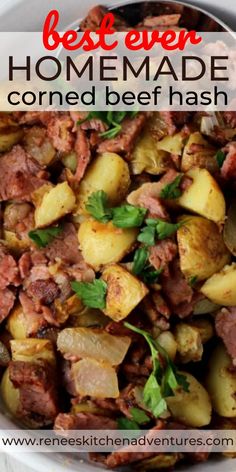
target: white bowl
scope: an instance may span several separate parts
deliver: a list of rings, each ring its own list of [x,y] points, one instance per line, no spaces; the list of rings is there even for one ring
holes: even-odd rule
[[[83,18],[88,10],[93,6],[97,4],[106,4],[110,6],[119,6],[120,4],[137,2],[142,0],[102,0],[64,0],[45,0],[30,0],[30,9],[29,6],[29,0],[0,0],[0,31],[40,31],[44,20],[50,9],[57,8],[61,14],[61,30],[68,25],[73,24],[76,18]],[[11,457],[28,467],[38,472],[107,472],[107,469],[102,468],[82,460],[76,456],[54,453],[43,454],[37,453],[14,453],[9,450],[8,453]],[[224,0],[222,11],[222,0],[196,0],[188,4],[197,3],[197,9],[209,8],[210,16],[221,13],[220,18],[226,21],[229,26],[235,30],[236,20],[235,0]],[[189,471],[196,472],[231,472],[236,472],[236,460],[230,459],[224,459],[214,460],[200,464],[178,467],[178,471],[185,472]],[[0,428],[4,430],[14,429],[14,424],[5,412],[3,405],[0,400]]]

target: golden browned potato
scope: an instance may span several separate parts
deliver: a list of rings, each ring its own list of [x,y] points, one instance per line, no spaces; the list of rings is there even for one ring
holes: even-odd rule
[[[139,462],[138,463],[136,467],[138,471],[143,472],[150,470],[156,470],[161,469],[162,471],[165,469],[172,469],[176,463],[177,463],[180,458],[180,455],[176,453],[164,454],[166,453],[158,453],[156,456],[143,460]]]
[[[225,218],[225,201],[224,196],[216,181],[208,171],[209,170],[198,168],[193,168],[185,174],[190,177],[194,182],[186,189],[178,200],[178,204],[183,208],[193,212],[217,223],[223,223]]]
[[[75,173],[77,166],[77,156],[76,152],[71,152],[71,153],[63,155],[61,158],[62,161],[65,167],[71,171],[73,173]]]
[[[219,344],[213,352],[210,360],[208,373],[206,379],[206,385],[211,398],[213,407],[218,415],[231,418],[236,417],[236,399],[235,395],[236,389],[236,373],[228,368],[233,364],[223,344]]]
[[[163,139],[157,142],[157,149],[165,151],[171,154],[180,155],[182,155],[182,151],[184,146],[185,138],[182,132],[173,135],[169,135],[164,137]]]
[[[168,170],[170,162],[170,158],[165,150],[161,149],[162,148],[158,149],[157,142],[148,129],[143,132],[139,140],[138,140],[132,153],[131,160],[130,162],[133,174],[141,174],[142,172],[146,172],[151,174],[156,175],[160,174]]]
[[[175,392],[175,396],[167,398],[168,407],[171,413],[176,420],[185,425],[195,428],[199,428],[205,426],[209,424],[211,420],[212,407],[208,393],[204,387],[197,381],[197,379],[190,374],[186,372],[182,372],[186,377],[189,384],[189,392],[186,392],[180,389]]]
[[[75,384],[76,394],[84,396],[91,396],[97,398],[118,398],[119,394],[118,381],[116,372],[114,367],[107,363],[101,362],[97,360],[93,359],[82,359],[77,362],[72,364],[72,373]]]
[[[35,211],[35,224],[36,228],[40,228],[51,225],[53,223],[67,214],[73,211],[76,201],[74,193],[66,181],[57,185],[46,193],[44,195],[40,204]]]
[[[179,220],[184,222],[177,232],[177,236],[180,258],[180,267],[186,278],[197,277],[198,281],[206,279],[223,268],[226,264],[230,262],[231,257],[229,252],[224,243],[222,235],[219,230],[218,226],[214,222],[198,216],[184,216]]]
[[[210,172],[216,172],[219,168],[215,156],[217,149],[212,146],[199,132],[195,132],[190,134],[189,138],[184,148],[181,164],[181,169],[184,173],[194,167],[205,168]]]
[[[47,129],[37,126],[33,126],[28,128],[25,132],[23,143],[26,150],[29,154],[43,166],[47,166],[52,163],[56,155],[56,151],[52,144],[51,140],[47,135]]]
[[[187,363],[191,361],[200,361],[202,357],[203,351],[203,347],[200,332],[193,326],[191,326],[186,323],[178,323],[176,327],[174,332],[177,345],[177,351],[179,355],[180,361],[183,363]]]
[[[12,360],[15,361],[31,362],[35,363],[39,362],[43,360],[55,365],[56,361],[54,349],[52,344],[50,340],[44,339],[38,339],[31,338],[27,339],[10,340],[12,355]]]
[[[214,331],[212,323],[209,319],[194,317],[193,320],[188,323],[188,324],[196,329],[199,333],[203,344],[210,340],[214,335]]]
[[[105,265],[111,263],[121,261],[126,254],[131,250],[136,240],[138,230],[134,228],[126,229],[121,229],[114,226],[112,222],[106,223],[102,223],[92,219],[89,219],[82,222],[79,228],[78,234],[78,238],[82,254],[86,262],[96,270],[98,270]]]
[[[31,198],[33,203],[35,206],[35,207],[39,207],[41,204],[44,197],[47,193],[54,188],[53,184],[49,182],[47,182],[47,183],[38,188],[31,194]]]
[[[59,333],[57,341],[57,346],[60,352],[67,357],[70,356],[74,356],[77,358],[90,358],[113,365],[119,365],[123,360],[127,352],[131,342],[131,338],[127,336],[118,336],[112,335],[104,331],[98,329],[75,327],[77,328],[66,328]]]
[[[11,115],[3,112],[1,112],[0,115],[0,152],[4,152],[8,151],[16,144],[20,141],[23,135],[23,131],[13,119]]]
[[[6,242],[8,247],[11,252],[18,256],[23,252],[30,248],[30,240],[29,242],[26,238],[24,239],[19,239],[15,233],[11,231],[5,230],[3,230],[3,238]]]
[[[111,206],[114,206],[124,199],[128,191],[130,184],[130,177],[128,164],[117,154],[107,152],[100,155],[93,160],[80,184],[77,196],[77,204],[76,213],[88,214],[85,207],[89,196],[94,192],[102,190],[108,195],[108,201]]]
[[[227,306],[232,306],[236,305],[236,265],[234,262],[233,264],[226,266],[219,272],[211,276],[202,286],[200,291],[215,304]]]
[[[36,334],[39,329],[43,328],[47,323],[43,319],[43,318],[37,315],[33,315],[30,313],[24,313],[23,309],[21,304],[17,304],[13,309],[7,319],[7,329],[13,337],[15,339],[24,339],[31,336]]]
[[[9,368],[7,368],[4,373],[1,382],[0,393],[1,391],[1,396],[7,408],[12,415],[16,416],[20,405],[20,396],[19,389],[15,388],[9,377]]]
[[[143,283],[124,268],[116,264],[111,264],[104,268],[102,275],[102,278],[107,284],[106,306],[103,312],[115,321],[119,321],[125,318],[141,301],[148,293],[148,288]]]
[[[163,331],[157,338],[158,343],[164,348],[170,358],[173,360],[175,359],[177,350],[177,343],[174,336],[172,332],[168,331]]]

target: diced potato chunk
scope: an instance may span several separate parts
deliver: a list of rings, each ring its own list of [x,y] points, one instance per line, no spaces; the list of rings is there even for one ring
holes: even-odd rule
[[[175,337],[177,344],[177,350],[179,354],[181,362],[186,363],[193,361],[197,361],[201,360],[203,352],[203,347],[201,337],[199,331],[195,328],[185,323],[180,323],[176,325],[175,333]]]
[[[215,223],[202,217],[194,216],[187,216],[182,218],[184,224],[177,230],[177,235],[180,257],[180,267],[186,278],[197,277],[197,280],[203,280],[209,277],[223,268],[226,264],[230,262],[230,254],[224,243],[222,235]]]
[[[223,344],[219,344],[213,352],[209,365],[208,376],[207,374],[206,380],[207,388],[212,400],[213,407],[217,414],[224,417],[229,417],[236,418],[236,399],[235,395],[236,389],[236,374],[228,368],[233,364]]]
[[[30,339],[12,340],[10,342],[12,354],[12,360],[15,361],[33,362],[35,363],[39,362],[43,360],[55,365],[56,361],[53,345],[52,345],[51,341],[44,339],[38,339],[28,338]]]
[[[116,372],[114,368],[110,365],[106,363],[102,363],[94,359],[84,359],[72,364],[72,372],[73,378],[75,382],[75,388],[78,395],[86,396],[90,396],[98,398],[117,398],[119,395],[118,381]]]
[[[162,471],[166,469],[168,470],[173,468],[176,463],[180,458],[180,455],[176,453],[171,453],[167,454],[163,453],[158,453],[156,456],[140,461],[137,464],[137,470],[141,472],[145,472],[151,470],[162,470]]]
[[[236,264],[234,263],[229,266],[225,266],[221,271],[213,275],[207,280],[201,288],[201,292],[214,303],[221,305],[228,306],[232,306],[236,305]]]
[[[50,225],[67,214],[73,211],[75,204],[76,199],[74,193],[66,181],[57,185],[44,195],[41,204],[35,209],[35,224],[36,228],[39,228]]]
[[[46,326],[45,320],[41,317],[37,316],[37,314],[32,314],[28,312],[25,313],[21,305],[17,304],[13,309],[7,319],[7,326],[6,324],[7,329],[13,337],[15,339],[24,339],[36,334],[40,329]]]
[[[30,243],[31,242],[26,239],[19,239],[15,233],[11,231],[4,230],[3,233],[4,240],[5,240],[10,251],[14,253],[14,254],[18,256],[23,252],[30,248]]]
[[[201,340],[203,344],[210,340],[214,335],[214,331],[212,323],[208,319],[196,317],[194,317],[192,321],[189,322],[189,325],[193,327],[198,330],[199,334],[200,334]]]
[[[218,165],[215,156],[217,150],[198,132],[193,132],[195,133],[190,134],[189,138],[184,149],[181,164],[181,170],[185,172],[189,170],[194,167],[206,168],[210,172],[214,172],[218,170]]]
[[[17,415],[18,409],[20,405],[20,394],[19,389],[15,388],[9,377],[9,368],[7,368],[4,373],[1,382],[0,393],[1,391],[1,396],[5,404],[9,411],[13,416]]]
[[[138,232],[136,228],[124,229],[116,228],[111,222],[107,223],[103,223],[90,219],[82,222],[79,228],[78,235],[79,242],[82,254],[86,262],[96,270],[98,270],[105,265],[111,263],[121,261],[126,254],[131,250],[133,245],[136,240],[137,234]]]
[[[111,264],[104,269],[102,276],[103,279],[107,284],[106,306],[104,310],[104,313],[115,321],[119,321],[127,317],[130,312],[138,305],[148,292],[147,287],[143,283],[122,267],[116,264]]]
[[[178,200],[178,203],[181,207],[191,211],[217,223],[221,223],[224,222],[225,216],[225,201],[224,196],[216,181],[206,169],[194,168],[187,172],[186,175],[190,177],[194,182],[186,189]]]
[[[116,205],[124,199],[128,191],[130,184],[130,177],[128,164],[117,154],[107,152],[100,155],[93,160],[80,184],[77,199],[77,205],[76,213],[88,214],[85,208],[88,198],[92,193],[97,191],[102,190],[107,194],[109,203],[112,206]]]
[[[167,398],[168,407],[174,418],[181,423],[194,428],[197,428],[205,426],[209,424],[211,420],[211,416],[212,408],[209,396],[207,392],[203,386],[197,381],[197,379],[190,374],[186,372],[182,372],[186,377],[189,384],[189,392],[185,392],[183,389],[175,391],[175,396]]]
[[[88,328],[66,328],[59,333],[57,343],[58,348],[66,357],[73,356],[80,358],[90,358],[95,359],[101,362],[109,363],[111,365],[117,365],[121,364],[127,352],[131,342],[131,338],[127,336],[114,336],[108,333],[94,329]]]
[[[43,166],[47,166],[52,163],[53,160],[56,155],[56,151],[53,146],[51,141],[47,135],[46,129],[38,126],[34,126],[27,129],[25,133],[23,143],[26,150],[29,154]]]
[[[158,343],[163,347],[168,354],[169,357],[173,360],[175,359],[177,350],[177,343],[173,334],[169,331],[163,331],[157,338]]]
[[[169,135],[165,137],[161,140],[157,142],[157,148],[160,150],[166,151],[166,152],[177,155],[181,155],[184,144],[185,139],[183,133],[177,133],[171,136]]]

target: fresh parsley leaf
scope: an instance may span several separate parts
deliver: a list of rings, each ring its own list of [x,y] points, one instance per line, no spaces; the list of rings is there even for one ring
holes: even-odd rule
[[[179,187],[180,184],[183,176],[183,174],[179,174],[172,182],[168,184],[162,189],[160,193],[160,197],[164,199],[175,199],[180,197],[182,193],[181,189]]]
[[[135,422],[139,424],[143,424],[149,422],[150,420],[150,419],[146,414],[144,411],[139,408],[135,407],[133,407],[129,410],[132,416],[132,418]]]
[[[126,417],[122,417],[117,419],[118,427],[121,430],[140,430],[140,428],[137,422],[131,419],[125,418]]]
[[[148,250],[146,247],[142,247],[142,248],[137,249],[134,255],[134,257],[132,271],[135,275],[137,275],[141,273],[146,265],[146,264],[148,260],[149,251]]]
[[[40,248],[45,247],[52,242],[54,238],[60,234],[63,230],[63,226],[60,226],[56,227],[50,227],[43,229],[39,229],[30,231],[28,234],[29,238]]]
[[[104,223],[108,222],[112,217],[112,215],[111,208],[110,210],[107,206],[107,195],[104,191],[100,190],[101,191],[94,192],[89,196],[86,205],[86,209],[89,213],[91,215],[97,220]]]
[[[117,125],[101,133],[100,132],[100,136],[107,139],[111,139],[117,136],[120,132],[122,128],[122,126],[118,124]]]
[[[148,379],[144,387],[143,394],[143,399],[147,408],[149,408],[152,412],[155,417],[159,417],[162,413],[166,411],[167,407],[166,401],[165,400],[163,396],[162,397],[161,387],[158,383],[157,379],[154,372],[152,372],[152,373]]]
[[[151,410],[155,417],[159,417],[167,408],[167,406],[165,398],[175,394],[175,390],[179,387],[181,387],[186,391],[188,391],[189,385],[185,376],[179,373],[175,365],[168,355],[164,348],[147,332],[134,326],[127,322],[123,322],[125,327],[143,336],[148,343],[151,353],[153,370],[144,387],[143,394],[143,399],[146,406]]]
[[[163,270],[161,267],[159,270],[152,269],[152,266],[147,266],[149,267],[145,267],[143,271],[142,271],[140,275],[145,284],[153,284],[157,282],[159,277]]]
[[[107,111],[109,112],[101,111],[91,111],[87,116],[87,117],[81,120],[77,121],[77,124],[80,125],[87,121],[88,121],[94,118],[99,119],[107,125],[108,129],[104,132],[100,133],[100,136],[107,139],[111,139],[117,136],[121,132],[122,128],[121,124],[125,117],[129,116],[131,119],[135,117],[138,111],[131,111],[133,112],[125,111]]]
[[[105,123],[107,122],[106,118],[107,116],[107,112],[99,111],[91,111],[85,118],[77,121],[77,125],[79,126],[85,122],[90,120],[93,119],[98,119]]]
[[[146,227],[142,228],[140,233],[137,238],[138,241],[143,243],[149,246],[151,246],[155,245],[155,236],[156,232],[155,227],[149,226],[144,226]]]
[[[219,167],[221,168],[223,164],[226,157],[226,155],[222,150],[218,150],[215,156],[215,157]]]
[[[115,226],[121,228],[132,228],[141,226],[143,222],[145,215],[147,211],[146,209],[126,204],[128,205],[123,205],[119,207],[115,208],[112,209],[112,221]]]
[[[181,222],[174,224],[163,221],[159,219],[157,219],[156,222],[156,230],[157,236],[159,240],[162,240],[167,238],[176,232],[183,224],[183,222]]]
[[[75,281],[71,282],[71,286],[73,290],[76,294],[82,301],[84,305],[91,308],[95,308],[104,309],[106,305],[106,296],[107,286],[106,282],[100,279],[96,279],[92,282],[81,282]]]
[[[192,287],[194,287],[198,280],[198,278],[195,274],[195,276],[192,276],[189,280],[189,285]]]

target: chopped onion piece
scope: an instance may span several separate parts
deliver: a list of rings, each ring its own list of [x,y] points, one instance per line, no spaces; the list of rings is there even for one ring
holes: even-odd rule
[[[74,357],[77,358],[92,358],[102,362],[106,362],[112,365],[119,365],[123,360],[127,352],[131,342],[131,338],[126,336],[114,336],[103,331],[99,331],[98,329],[86,328],[66,328],[59,334],[57,342],[58,349],[64,354],[66,358]]]
[[[87,396],[87,395],[92,396],[98,398],[116,398],[119,396],[118,381],[116,372],[114,368],[110,365],[106,363],[101,363],[94,359],[82,359],[72,365],[72,373],[74,380],[75,384],[75,388],[78,395]]]

